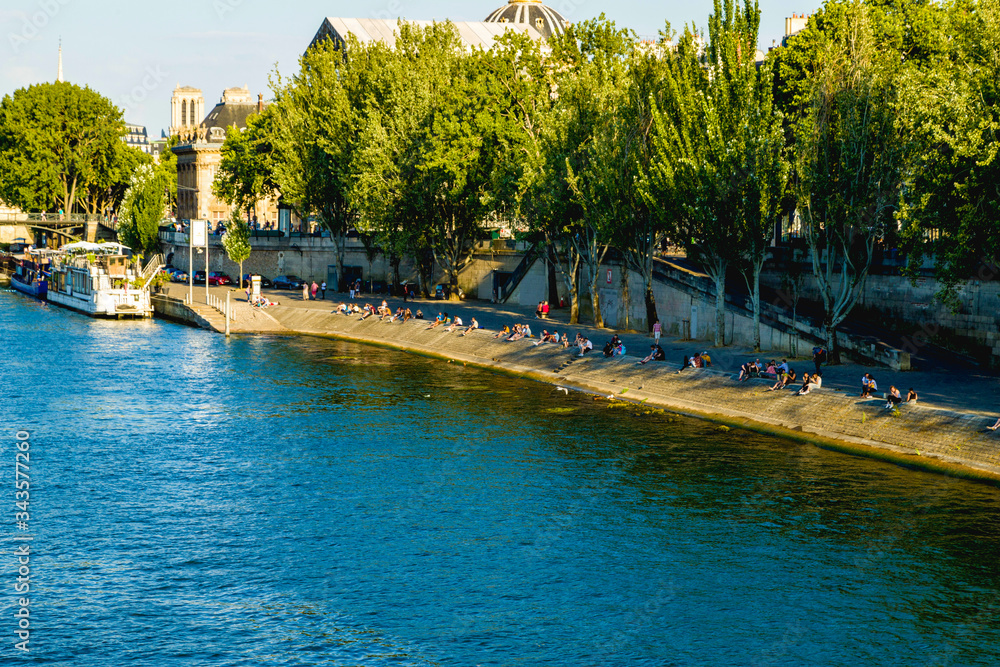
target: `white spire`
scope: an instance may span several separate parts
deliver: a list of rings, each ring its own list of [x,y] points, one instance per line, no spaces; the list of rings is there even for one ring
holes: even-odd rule
[[[61,37],[60,39],[58,57],[58,65],[57,82],[64,82],[63,71],[63,64],[61,42]]]

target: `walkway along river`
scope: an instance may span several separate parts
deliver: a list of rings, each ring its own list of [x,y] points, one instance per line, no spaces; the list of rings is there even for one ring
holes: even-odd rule
[[[916,471],[661,412],[559,391],[547,385],[387,349],[313,337],[251,336],[230,338],[164,322],[102,322],[0,292],[0,329],[9,345],[3,364],[0,421],[8,435],[0,501],[13,505],[14,433],[31,433],[32,645],[29,660],[57,665],[541,665],[996,664],[1000,659],[1000,491],[992,486]],[[9,586],[15,576],[12,508],[1,557]],[[14,624],[8,621],[2,662],[14,661]],[[5,619],[13,619],[13,593],[4,598]]]

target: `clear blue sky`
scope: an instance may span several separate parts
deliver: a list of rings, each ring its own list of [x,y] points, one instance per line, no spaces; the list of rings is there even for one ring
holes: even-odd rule
[[[125,109],[126,120],[145,125],[154,138],[169,125],[169,105],[172,91],[177,84],[202,88],[208,111],[226,87],[248,85],[252,94],[263,93],[269,98],[268,77],[276,68],[285,75],[295,70],[298,60],[326,16],[479,21],[507,0],[479,0],[475,2],[448,0],[360,0],[356,2],[305,0],[176,0],[165,2],[111,2],[107,0],[3,0],[0,10],[0,94],[56,77],[58,43],[62,37],[65,80],[95,89]],[[704,28],[713,4],[708,0],[660,3],[621,0],[605,3],[594,0],[547,0],[570,21],[579,21],[605,13],[609,19],[642,35],[655,35],[668,19],[675,29],[690,22]],[[760,39],[762,47],[783,36],[784,18],[793,12],[810,14],[816,6],[790,4],[788,0],[763,0]]]

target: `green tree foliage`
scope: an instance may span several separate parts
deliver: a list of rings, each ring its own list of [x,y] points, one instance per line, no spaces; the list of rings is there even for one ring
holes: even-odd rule
[[[600,268],[614,238],[623,210],[622,170],[627,169],[628,155],[618,144],[625,139],[618,134],[617,112],[622,105],[627,83],[628,59],[634,47],[636,37],[630,31],[618,28],[602,15],[597,19],[573,24],[553,45],[553,57],[559,68],[566,71],[566,76],[561,77],[557,108],[564,116],[566,127],[562,136],[577,144],[561,147],[569,151],[576,160],[566,160],[565,177],[571,196],[579,206],[579,217],[564,234],[585,270],[595,326],[604,327],[600,301]]]
[[[238,212],[234,211],[231,216],[222,239],[222,245],[230,261],[239,264],[239,287],[243,288],[243,264],[250,256],[252,249],[250,242],[250,229],[247,221],[242,218]]]
[[[672,35],[669,24],[662,33],[660,43],[653,49],[640,44],[629,57],[624,99],[613,117],[609,131],[600,133],[595,139],[595,147],[608,158],[603,163],[609,171],[607,178],[612,187],[612,201],[617,203],[614,244],[622,253],[626,264],[643,278],[646,327],[650,331],[658,318],[653,288],[653,271],[655,254],[662,244],[669,223],[643,196],[638,184],[649,169],[654,156],[653,135],[653,116],[656,105],[662,104],[666,89],[665,82],[667,62],[663,51]],[[630,294],[628,280],[622,280],[623,328],[629,329]]]
[[[124,196],[119,211],[119,223],[118,232],[120,240],[135,251],[144,255],[157,251],[159,247],[159,224],[163,217],[169,192],[169,177],[149,163],[137,167],[132,177],[131,183]]]
[[[63,82],[39,84],[17,90],[0,101],[0,199],[25,210],[53,210],[61,208],[70,214],[79,208],[90,213],[107,212],[122,192],[121,184],[129,183],[132,169],[143,161],[122,144],[125,128],[120,111],[109,100],[90,89]]]
[[[769,66],[758,69],[754,60],[759,23],[757,2],[738,3],[716,0],[709,22],[709,41],[703,53],[693,32],[685,30],[670,61],[665,82],[667,92],[653,114],[655,158],[640,186],[649,202],[662,218],[673,221],[672,235],[686,246],[715,283],[716,301],[715,345],[725,343],[725,285],[730,266],[744,261],[751,268],[752,300],[755,307],[755,345],[759,347],[759,276],[787,171],[782,155],[781,117],[773,111]]]
[[[972,278],[981,279],[995,276],[1000,247],[1000,228],[994,223],[1000,216],[1000,200],[995,183],[1000,182],[1000,163],[997,159],[1000,131],[1000,5],[994,0],[979,3],[957,2],[933,7],[939,34],[933,43],[945,43],[944,55],[926,63],[913,63],[901,73],[901,134],[913,136],[916,147],[906,174],[906,186],[900,214],[902,245],[907,252],[911,274],[915,275],[926,256],[933,256],[937,274],[944,286],[939,297],[955,306],[955,287]]]
[[[405,247],[420,269],[425,291],[430,267],[427,260],[433,258],[447,276],[452,298],[459,298],[458,277],[470,260],[475,243],[483,234],[481,224],[494,205],[493,183],[503,154],[501,126],[490,96],[491,54],[481,51],[466,52],[452,23],[420,27],[401,23],[394,51],[372,51],[381,64],[381,80],[372,83],[361,129],[362,146],[353,164],[356,178],[355,195],[361,208],[363,224],[370,229],[381,229],[382,237],[390,240],[396,254]]]
[[[260,200],[272,196],[276,190],[271,163],[274,110],[270,107],[261,114],[254,114],[248,117],[246,130],[232,126],[227,129],[226,138],[222,146],[220,164],[212,185],[213,194],[240,211],[245,211],[248,219]]]
[[[836,327],[848,316],[864,286],[873,258],[875,245],[896,227],[893,215],[898,203],[908,146],[895,124],[899,93],[899,66],[878,47],[868,8],[858,1],[848,5],[843,31],[820,35],[818,56],[809,75],[811,84],[807,105],[797,121],[795,136],[796,183],[799,211],[811,252],[813,271],[825,306],[824,320],[828,349],[836,355]]]
[[[299,72],[289,80],[278,79],[275,83],[275,103],[267,121],[273,153],[270,164],[273,181],[285,202],[291,204],[301,218],[315,216],[330,233],[337,246],[337,289],[343,289],[343,265],[347,232],[357,221],[357,212],[350,194],[353,186],[351,167],[357,142],[357,114],[349,94],[358,70],[331,41],[311,48],[301,59]]]

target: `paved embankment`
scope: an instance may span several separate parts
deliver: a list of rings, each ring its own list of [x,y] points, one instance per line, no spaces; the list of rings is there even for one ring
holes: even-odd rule
[[[768,383],[761,380],[739,383],[728,373],[698,369],[678,373],[672,363],[638,365],[635,358],[604,359],[599,351],[578,359],[574,351],[551,344],[535,346],[533,341],[506,342],[493,338],[493,332],[481,330],[462,337],[459,331],[449,333],[442,327],[429,329],[427,320],[412,320],[404,324],[332,314],[327,307],[278,306],[267,310],[271,318],[289,332],[342,337],[356,341],[389,346],[526,376],[550,383],[663,407],[678,412],[709,418],[731,427],[742,427],[921,468],[1000,482],[999,436],[984,428],[993,421],[981,414],[972,414],[920,405],[905,405],[895,411],[886,411],[882,400],[857,398],[842,391],[822,389],[800,397],[793,391],[767,392]]]

